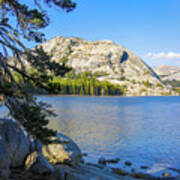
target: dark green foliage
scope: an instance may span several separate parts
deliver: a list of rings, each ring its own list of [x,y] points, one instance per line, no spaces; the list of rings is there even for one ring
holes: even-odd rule
[[[68,59],[68,58],[69,57],[65,56],[59,61],[61,62],[65,65],[67,63]]]
[[[175,91],[180,95],[180,81],[174,80],[173,80],[169,81],[171,80],[167,80],[162,82],[165,83],[167,85],[168,85],[172,86]]]
[[[13,113],[15,113],[16,114],[12,114],[15,118],[20,120],[22,116],[22,115],[26,118],[25,121],[22,122],[22,124],[28,133],[29,133],[35,138],[36,138],[40,139],[43,143],[47,143],[51,141],[51,137],[54,136],[56,136],[56,131],[47,128],[49,121],[47,117],[51,115],[54,116],[56,115],[51,111],[46,111],[47,108],[49,108],[49,106],[43,102],[33,103],[22,101],[20,105],[20,108],[24,111],[21,111],[16,108],[15,108]]]
[[[167,85],[171,85],[173,87],[180,87],[180,81],[173,80],[171,81],[165,80],[167,81],[162,81]]]
[[[144,72],[144,75],[151,75],[152,74],[150,70],[148,70]]]
[[[151,82],[150,84],[149,80],[148,80],[144,82],[144,84],[147,88],[151,87]]]
[[[98,81],[95,76],[90,73],[80,73],[76,75],[72,71],[69,73],[67,73],[66,78],[56,77],[55,77],[49,82],[48,86],[52,87],[51,88],[50,93],[52,93],[64,95],[93,95],[97,96],[104,95],[123,95],[125,92],[125,87],[120,86],[118,85],[112,84],[106,81]]]
[[[155,86],[162,88],[163,88],[163,85],[161,83],[157,83],[157,85]]]
[[[174,90],[180,95],[180,88],[175,88]]]
[[[27,90],[27,87],[30,86],[49,91],[48,83],[53,76],[62,76],[70,70],[64,63],[60,64],[50,61],[51,57],[46,54],[41,48],[36,48],[33,50],[29,50],[24,46],[20,40],[22,38],[28,41],[42,42],[44,39],[44,35],[40,30],[49,24],[49,19],[46,11],[42,8],[44,3],[51,7],[60,8],[68,12],[75,8],[76,4],[69,0],[46,0],[42,1],[36,0],[30,0],[35,3],[32,9],[25,4],[26,1],[14,0],[0,0],[0,43],[1,47],[0,52],[0,88],[1,100],[3,100],[5,105],[9,108],[11,116],[21,123],[28,132],[34,137],[40,139],[44,142],[49,141],[50,137],[55,135],[56,132],[46,127],[49,121],[47,117],[55,114],[49,110],[49,106],[43,103],[37,102]],[[26,69],[31,67],[31,72]],[[13,58],[8,57],[13,55]]]
[[[113,95],[123,95],[126,91],[126,87],[113,84],[109,82],[105,81],[98,81],[95,73],[94,76],[91,72],[87,72],[75,74],[73,70],[67,73],[66,73],[64,78],[59,76],[54,76],[48,80],[44,86],[47,86],[46,91],[42,88],[41,87],[36,85],[33,81],[30,81],[26,82],[25,87],[29,93],[36,94],[52,94],[71,95],[90,95],[101,96],[106,95],[104,96]],[[14,74],[14,78],[15,78],[17,82],[20,82],[21,80],[18,74]],[[29,71],[32,72],[32,70]]]
[[[133,79],[131,82],[134,84],[136,84],[136,81]]]

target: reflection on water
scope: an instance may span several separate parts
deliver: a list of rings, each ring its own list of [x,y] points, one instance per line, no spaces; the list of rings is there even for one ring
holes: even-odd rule
[[[140,170],[140,166],[145,165],[153,168],[146,171],[153,172],[160,171],[169,167],[180,168],[180,120],[179,116],[180,112],[180,97],[99,97],[39,97],[42,99],[50,103],[52,103],[57,112],[58,116],[51,121],[50,126],[51,127],[58,130],[71,137],[81,147],[82,151],[88,153],[87,161],[92,162],[97,162],[98,158],[102,157],[109,158],[119,158],[122,160],[116,165],[112,165],[115,166],[124,167],[124,161],[131,161],[134,167]],[[152,169],[157,166],[156,170]]]
[[[152,167],[145,171],[148,172],[160,172],[166,168],[171,167],[176,168],[180,168],[180,97],[101,97],[75,97],[41,96],[40,99],[52,104],[58,115],[59,116],[51,120],[50,125],[53,128],[71,137],[80,147],[82,151],[88,153],[87,161],[92,162],[97,162],[98,158],[102,157],[102,156],[108,159],[120,158],[120,162],[114,166],[123,167],[127,170],[130,167],[124,167],[124,162],[127,161],[131,161],[134,168],[140,171],[140,166],[145,166]]]

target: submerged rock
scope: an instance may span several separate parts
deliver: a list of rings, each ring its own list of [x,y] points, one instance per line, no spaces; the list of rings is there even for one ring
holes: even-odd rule
[[[112,168],[112,171],[116,174],[123,176],[128,176],[129,174],[129,173],[119,168]]]
[[[148,178],[153,178],[149,175],[144,173],[140,173],[139,171],[139,173],[137,172],[135,173],[134,174],[133,172],[132,177],[137,178],[147,179]]]
[[[57,133],[57,137],[60,142],[61,143],[53,143],[45,145],[43,145],[42,149],[42,153],[47,159],[50,163],[54,165],[54,164],[63,163],[69,164],[73,166],[77,165],[82,160],[82,156],[81,152],[79,148],[73,141],[73,140],[66,136],[60,133]]]
[[[131,166],[133,164],[129,161],[126,161],[125,164],[127,166]]]
[[[101,157],[100,159],[99,157],[98,163],[101,164],[106,165],[106,163],[107,163],[105,158]]]
[[[141,169],[148,169],[148,166],[141,166]]]
[[[109,164],[116,164],[121,160],[119,158],[113,159],[106,159],[102,157],[100,159],[99,157],[98,164],[105,165],[108,163]]]

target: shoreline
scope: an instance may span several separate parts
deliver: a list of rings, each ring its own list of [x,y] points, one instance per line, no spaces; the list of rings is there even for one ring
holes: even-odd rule
[[[1,129],[0,134],[2,137],[4,146],[0,147],[1,153],[0,158],[2,162],[0,172],[0,179],[11,180],[42,180],[40,179],[47,180],[91,180],[117,180],[121,179],[122,180],[149,179],[155,180],[162,179],[170,180],[179,178],[180,170],[171,168],[167,168],[173,171],[177,171],[177,176],[173,176],[170,172],[166,171],[162,174],[163,176],[158,177],[145,173],[137,172],[135,169],[129,173],[121,168],[115,168],[107,166],[106,164],[114,162],[114,163],[119,162],[120,159],[109,159],[109,160],[102,158],[99,159],[98,164],[88,163],[84,162],[83,154],[81,150],[77,144],[69,137],[63,134],[59,133],[56,134],[57,142],[51,142],[47,144],[44,144],[40,142],[31,140],[28,138],[24,130],[14,121],[10,119],[0,119],[0,127]],[[132,162],[125,162],[125,164],[131,168]],[[8,133],[8,138],[11,134],[11,138],[7,139],[6,137]],[[18,148],[15,144],[19,144]],[[11,154],[15,154],[15,156],[11,156]]]
[[[166,96],[162,95],[160,95],[156,96],[158,95],[154,96],[156,95],[146,96],[120,96],[116,95],[102,96],[88,95],[70,95],[66,94],[68,95],[64,94],[66,95],[56,94],[35,94],[32,96],[44,96],[55,97],[53,96],[62,97],[100,97],[98,98],[104,97],[108,98],[109,96],[110,98],[117,97],[123,98],[138,97],[180,97],[180,95],[175,96],[175,95],[170,96],[172,95],[164,95]]]
[[[92,178],[99,179],[118,180],[118,179],[125,180],[152,180],[178,180],[179,176],[170,176],[170,174],[164,172],[164,176],[158,177],[156,177],[146,173],[138,173],[140,172],[129,173],[119,168],[112,168],[104,166],[98,164],[84,163],[80,163],[80,164],[73,167],[66,164],[61,164],[53,166],[56,170],[55,171],[59,169],[63,169],[66,173],[67,170],[69,176],[68,180],[76,180],[76,178],[80,178],[81,179],[86,180],[85,177],[88,180]],[[47,180],[52,179],[52,174],[45,174],[47,175],[41,174],[37,174],[30,171],[25,170],[23,166],[18,168],[11,168],[11,175],[10,180],[24,180],[25,177],[26,179],[27,180],[37,180],[44,179],[42,180]]]

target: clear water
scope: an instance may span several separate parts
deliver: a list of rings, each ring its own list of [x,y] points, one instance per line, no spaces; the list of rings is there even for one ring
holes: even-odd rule
[[[178,175],[167,168],[173,168],[180,169],[180,97],[94,97],[50,96],[40,96],[39,99],[52,104],[58,115],[57,117],[52,119],[49,126],[69,136],[78,144],[82,151],[88,154],[88,156],[84,158],[87,162],[96,163],[101,156],[107,159],[121,158],[118,164],[110,164],[110,166],[123,168],[127,171],[131,171],[132,168],[139,172],[144,172],[160,176],[164,171],[169,172],[174,175]],[[124,163],[129,160],[132,164],[129,168]],[[148,166],[148,169],[143,170],[140,166]]]

